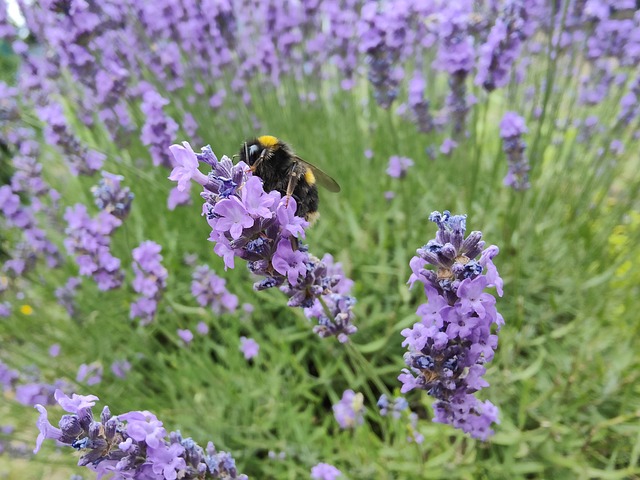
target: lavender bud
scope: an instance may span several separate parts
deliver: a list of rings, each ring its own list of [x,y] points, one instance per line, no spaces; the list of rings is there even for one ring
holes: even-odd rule
[[[108,406],[105,406],[102,411],[101,414],[101,421],[103,424],[107,422],[112,416],[110,410]]]
[[[74,438],[80,435],[83,431],[78,418],[76,415],[63,415],[60,420],[59,426],[65,436]]]
[[[104,423],[104,435],[108,442],[112,442],[115,437],[119,423],[117,419],[112,417]]]
[[[91,440],[94,441],[100,436],[102,428],[102,424],[99,422],[92,422],[88,430],[88,435]]]

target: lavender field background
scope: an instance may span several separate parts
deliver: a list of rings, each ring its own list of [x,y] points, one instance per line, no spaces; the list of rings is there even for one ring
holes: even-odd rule
[[[182,1],[0,0],[0,479],[163,478],[341,479],[505,478],[640,479],[640,340],[637,313],[640,309],[640,5],[630,0],[501,0],[489,1],[231,0]],[[320,221],[309,227],[280,195],[268,192],[246,166],[230,164],[245,140],[261,135],[275,135],[341,183],[338,195],[320,189]]]

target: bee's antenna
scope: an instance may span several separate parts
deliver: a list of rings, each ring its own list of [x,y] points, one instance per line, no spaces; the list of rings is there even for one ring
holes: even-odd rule
[[[249,162],[249,154],[247,142],[245,140],[244,144],[245,156],[247,163]]]

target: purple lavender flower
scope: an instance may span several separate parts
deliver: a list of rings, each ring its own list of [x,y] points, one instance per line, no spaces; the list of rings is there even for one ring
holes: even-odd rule
[[[189,345],[193,340],[194,336],[190,329],[179,329],[178,328],[177,333],[181,340],[187,345]]]
[[[341,428],[354,428],[364,422],[364,398],[362,393],[356,393],[352,390],[349,389],[344,392],[340,401],[333,406],[334,415]]]
[[[3,392],[8,391],[13,389],[15,383],[19,377],[19,372],[15,370],[10,368],[4,363],[0,360],[0,386]]]
[[[65,160],[70,170],[73,175],[92,175],[101,168],[106,158],[104,154],[88,148],[81,144],[80,140],[72,133],[68,125],[61,105],[57,103],[51,103],[51,104],[38,108],[37,112],[40,118],[45,125],[44,133],[47,143],[58,146],[62,152]]]
[[[147,325],[153,321],[157,309],[157,305],[161,298],[166,285],[167,271],[160,262],[162,261],[161,246],[151,241],[144,241],[132,251],[134,261],[133,268],[136,276],[133,282],[133,288],[140,296],[130,307],[130,318],[140,318],[140,325]]]
[[[215,243],[214,252],[224,259],[225,268],[233,268],[236,256],[248,261],[249,270],[254,274],[264,278],[253,285],[256,291],[279,286],[290,299],[289,306],[316,307],[308,317],[318,319],[318,325],[313,329],[322,337],[335,335],[342,343],[357,330],[352,324],[353,315],[351,308],[355,301],[351,296],[337,293],[332,290],[341,280],[340,275],[327,276],[327,265],[311,255],[299,241],[309,224],[303,219],[295,216],[296,204],[294,197],[283,199],[277,191],[265,192],[260,179],[252,176],[247,165],[242,162],[234,165],[226,155],[219,161],[209,146],[203,148],[201,154],[195,154],[185,143],[183,147],[175,146],[172,151],[182,165],[188,165],[186,176],[176,174],[175,179],[194,178],[205,188],[201,195],[205,200],[202,211],[212,229],[209,240]],[[205,280],[208,270],[201,268],[192,285],[192,291],[202,305],[210,304],[208,287]],[[209,164],[213,170],[206,178],[193,171],[194,161]]]
[[[115,175],[102,170],[102,178],[97,186],[92,187],[92,191],[95,203],[99,209],[107,212],[113,215],[118,219],[123,220],[128,216],[134,196],[128,187],[122,187],[121,184],[125,177],[119,175]]]
[[[342,472],[334,466],[326,463],[320,463],[311,468],[311,478],[317,480],[334,480],[341,476]]]
[[[60,345],[57,343],[51,345],[48,351],[50,357],[54,358],[58,356],[59,356],[61,349]]]
[[[5,318],[10,316],[11,315],[12,307],[11,303],[4,301],[5,302],[0,302],[0,318]]]
[[[524,118],[513,112],[506,112],[500,124],[500,135],[503,140],[503,150],[507,155],[509,170],[503,181],[505,185],[520,191],[528,189],[530,186],[528,179],[529,165],[528,160],[525,154],[526,143],[522,140],[522,134],[527,132]]]
[[[410,13],[408,9],[392,8],[392,4],[381,4],[375,1],[366,1],[361,10],[361,17],[358,23],[359,50],[366,55],[368,66],[368,78],[374,89],[374,96],[378,104],[387,110],[398,95],[398,86],[402,76],[402,70],[397,65],[402,54],[408,30],[407,24]]]
[[[58,429],[49,422],[47,409],[40,404],[34,405],[40,414],[37,423],[39,432],[34,453],[39,451],[45,439],[52,439],[82,452],[78,465],[87,467],[101,476],[114,474],[122,478],[155,478],[195,480],[248,480],[247,476],[239,473],[230,454],[216,451],[211,441],[204,450],[190,438],[184,439],[179,432],[167,432],[162,423],[155,415],[147,411],[135,411],[113,416],[108,407],[104,407],[98,421],[93,415],[92,408],[98,398],[92,395],[86,396],[73,394],[71,398],[58,389],[54,394],[57,402],[68,414],[62,416]]]
[[[442,214],[434,211],[429,217],[439,228],[435,238],[417,251],[418,255],[411,260],[410,265],[413,272],[408,282],[412,285],[417,281],[422,283],[429,302],[418,309],[421,321],[401,332],[405,339],[402,345],[409,347],[404,357],[407,367],[398,378],[402,383],[402,394],[418,387],[436,398],[434,421],[449,424],[483,441],[494,432],[489,427],[494,422],[498,422],[497,409],[490,401],[481,402],[472,394],[489,385],[482,377],[486,370],[484,364],[492,360],[497,343],[497,335],[492,333],[492,325],[497,332],[505,322],[495,307],[495,298],[482,290],[493,285],[502,296],[502,282],[492,261],[499,250],[493,245],[483,251],[484,244],[481,232],[473,232],[465,238],[466,216],[451,216],[447,210]],[[427,264],[436,267],[437,271],[426,269]]]
[[[403,417],[407,421],[406,426],[409,433],[407,437],[407,441],[419,444],[424,441],[424,437],[417,429],[418,419],[418,415],[410,410],[407,400],[403,397],[399,396],[392,400],[389,399],[386,394],[382,394],[377,403],[381,415],[384,416],[390,415],[394,420],[399,420]]]
[[[439,46],[436,59],[433,66],[437,69],[447,72],[449,76],[450,93],[446,100],[453,122],[454,137],[458,137],[464,132],[467,114],[469,109],[467,97],[466,79],[473,67],[475,59],[474,40],[469,31],[469,24],[473,7],[471,0],[461,0],[463,1],[450,2],[443,6],[440,15],[438,27]]]
[[[210,308],[214,313],[219,314],[226,312],[235,312],[238,306],[238,300],[237,296],[230,293],[225,287],[226,281],[217,275],[206,265],[202,265],[195,269],[192,277],[191,292],[201,306]]]
[[[409,158],[396,156],[390,156],[389,163],[386,172],[390,177],[395,178],[403,178],[410,167],[412,167],[414,164],[413,160]]]
[[[114,361],[111,365],[111,370],[114,375],[119,378],[125,378],[130,370],[131,370],[131,366],[130,362],[125,359],[123,360],[118,360]]]
[[[444,154],[445,155],[450,155],[455,148],[457,148],[458,144],[457,142],[449,138],[446,138],[443,142],[440,148],[440,152]]]
[[[620,99],[620,111],[618,115],[618,121],[628,126],[636,117],[640,116],[640,103],[638,100],[640,97],[640,76],[638,76],[630,83],[628,92]]]
[[[141,139],[144,145],[148,146],[150,151],[154,166],[163,165],[168,167],[172,166],[171,156],[168,155],[167,149],[174,139],[178,129],[177,123],[163,111],[163,107],[167,105],[169,101],[161,96],[151,85],[145,83],[142,87],[144,91],[142,98],[141,110],[145,115],[145,123],[141,132]]]
[[[305,317],[312,319],[316,319],[318,323],[314,328],[314,332],[323,338],[334,335],[342,343],[348,342],[348,335],[357,331],[352,324],[354,315],[351,309],[356,300],[350,294],[354,282],[344,274],[341,263],[335,262],[331,254],[325,254],[322,258],[307,275],[318,273],[323,282],[331,286],[331,294],[315,299],[310,307],[305,307]]]
[[[78,371],[76,378],[76,382],[80,383],[84,383],[89,386],[91,386],[100,383],[102,380],[103,370],[103,366],[99,362],[95,362],[90,364],[81,364]]]
[[[207,335],[209,332],[209,328],[207,324],[204,322],[202,321],[198,323],[196,327],[196,331],[201,335]]]
[[[240,339],[240,348],[246,360],[249,360],[253,358],[258,355],[259,351],[259,344],[253,339],[242,336]]]
[[[170,146],[169,148],[174,158],[174,167],[168,179],[178,183],[177,189],[180,191],[186,191],[190,186],[192,178],[202,185],[206,185],[208,181],[207,177],[198,170],[198,160],[189,143],[183,141],[183,146],[175,145]]]
[[[299,250],[293,250],[293,247],[289,239],[283,237],[279,242],[273,256],[272,263],[274,270],[282,275],[287,277],[289,283],[294,285],[298,283],[298,278],[306,274],[307,268],[305,262],[307,258],[305,254]]]
[[[16,386],[15,391],[15,400],[22,405],[31,406],[39,403],[40,404],[50,405],[55,403],[54,398],[54,393],[56,389],[66,386],[64,382],[58,379],[53,385],[39,382],[26,383]]]
[[[406,399],[400,396],[390,401],[386,394],[382,394],[377,403],[381,415],[386,416],[391,410],[391,416],[397,419],[401,416],[402,412],[408,409],[409,405]]]
[[[60,256],[57,248],[46,236],[45,232],[39,228],[34,213],[34,207],[22,205],[20,197],[14,193],[9,185],[2,185],[0,189],[0,211],[2,215],[3,224],[7,227],[20,229],[22,238],[16,244],[9,260],[5,261],[2,271],[12,272],[16,275],[23,275],[34,267],[39,256],[44,256],[50,269],[60,265]]]
[[[413,112],[418,130],[423,133],[430,133],[434,128],[434,121],[431,113],[430,112],[430,102],[425,97],[426,82],[420,71],[419,66],[409,82],[408,89],[408,103]]]
[[[501,15],[497,19],[488,36],[486,42],[480,48],[480,52],[475,83],[482,86],[488,91],[503,87],[508,83],[510,70],[520,53],[522,44],[533,32],[532,23],[528,17],[528,6],[521,0],[508,0],[502,8]]]
[[[93,276],[100,290],[107,290],[118,288],[122,283],[123,275],[120,269],[120,260],[110,254],[110,235],[121,224],[121,220],[105,211],[100,212],[94,219],[89,216],[85,205],[79,203],[67,208],[64,215],[67,225],[65,233],[69,236],[63,241],[68,253],[74,256],[79,267],[79,275]]]

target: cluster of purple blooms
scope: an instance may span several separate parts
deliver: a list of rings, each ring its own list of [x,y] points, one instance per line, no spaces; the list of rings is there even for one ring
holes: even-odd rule
[[[529,13],[535,1],[515,0],[508,0],[504,5],[488,35],[486,41],[480,48],[475,83],[482,86],[489,92],[507,85],[509,81],[509,75],[513,66],[521,52],[523,42],[532,35],[534,25],[529,18]]]
[[[521,136],[528,131],[526,127],[524,118],[514,112],[506,112],[500,123],[500,135],[503,140],[503,151],[506,153],[508,162],[508,172],[503,181],[505,185],[519,191],[528,189],[530,185],[528,178],[529,164],[527,157],[525,153],[526,145]]]
[[[11,368],[7,365],[4,362],[0,361],[0,387],[2,390],[2,392],[8,391],[13,389],[15,384],[19,377],[19,372]]]
[[[432,212],[429,219],[439,225],[436,237],[419,250],[410,263],[413,272],[408,283],[422,282],[428,302],[420,306],[417,311],[422,320],[401,332],[405,339],[402,345],[408,347],[404,359],[407,367],[398,378],[402,383],[402,394],[414,389],[422,389],[434,398],[435,421],[452,425],[476,438],[484,440],[493,433],[489,425],[498,421],[498,409],[489,401],[481,402],[473,394],[489,385],[482,377],[486,371],[484,364],[493,360],[498,338],[492,331],[492,326],[499,329],[505,322],[495,308],[496,298],[483,290],[488,287],[495,287],[498,294],[502,295],[502,281],[492,261],[499,249],[494,245],[484,249],[481,232],[473,231],[465,238],[466,216]],[[437,270],[426,269],[428,264]]]
[[[128,187],[123,187],[121,183],[125,178],[120,175],[116,175],[102,170],[102,178],[96,186],[92,187],[92,191],[94,198],[94,202],[99,209],[107,212],[113,215],[120,220],[124,220],[129,214],[134,195]]]
[[[315,480],[335,480],[341,476],[342,472],[334,466],[326,463],[319,463],[312,468],[311,473],[311,478]]]
[[[102,364],[99,362],[93,362],[89,364],[81,364],[78,369],[76,377],[76,382],[85,384],[88,386],[92,386],[98,384],[102,381],[102,377],[104,370]]]
[[[401,178],[405,177],[408,170],[410,168],[414,165],[414,161],[410,158],[397,156],[390,156],[388,167],[386,171],[387,175],[393,178]]]
[[[130,362],[125,359],[119,360],[114,361],[111,365],[111,371],[116,377],[121,379],[125,378],[132,367]]]
[[[253,339],[242,336],[240,339],[240,350],[247,361],[257,356],[259,352],[259,344]]]
[[[165,111],[167,101],[159,83],[176,98],[184,95],[190,105],[208,103],[213,109],[219,109],[230,90],[251,106],[250,82],[279,83],[285,74],[300,80],[306,76],[325,80],[337,73],[343,90],[354,88],[358,74],[366,70],[377,102],[386,109],[401,96],[403,81],[407,83],[407,101],[419,131],[428,132],[451,125],[456,142],[464,136],[468,114],[475,100],[467,91],[471,77],[488,92],[530,78],[531,56],[549,53],[554,58],[561,52],[580,52],[591,64],[579,95],[589,106],[602,102],[614,87],[627,90],[620,103],[619,119],[627,125],[640,113],[632,100],[638,96],[635,75],[615,74],[620,68],[632,71],[640,65],[640,15],[633,0],[614,2],[594,0],[561,4],[536,0],[501,0],[497,2],[455,1],[411,2],[406,0],[321,2],[284,2],[257,6],[246,0],[231,0],[214,5],[188,0],[180,9],[165,1],[153,8],[145,3],[126,0],[119,2],[71,2],[62,9],[46,2],[19,4],[28,29],[46,51],[33,53],[20,38],[1,4],[0,34],[22,58],[20,86],[45,123],[45,136],[64,151],[72,171],[91,173],[100,169],[105,156],[81,144],[68,127],[61,105],[49,99],[64,91],[70,75],[78,94],[77,117],[89,127],[99,119],[116,142],[128,137],[119,133],[132,127],[132,105],[139,105],[145,119],[140,138],[151,151],[154,164],[173,167],[167,149],[180,129],[174,119],[182,115],[182,127],[190,137],[198,128],[192,115]],[[436,123],[430,112],[431,103],[440,106],[441,98],[425,99],[425,69],[432,67],[448,76],[449,93]],[[169,208],[190,203],[188,192],[173,189],[168,199]],[[541,46],[538,33],[550,36],[550,52]],[[424,58],[436,57],[432,65],[425,65]],[[314,92],[304,92],[305,99],[319,96]],[[443,152],[451,152],[451,144],[443,147]],[[580,76],[581,72],[572,71],[564,74]],[[269,29],[258,18],[268,19]],[[254,11],[249,17],[238,12]],[[205,87],[201,78],[211,79]]]
[[[99,289],[104,291],[119,288],[123,282],[124,276],[121,270],[121,261],[112,255],[110,250],[111,236],[129,213],[133,196],[129,188],[122,185],[123,177],[102,171],[102,178],[97,186],[92,187],[95,203],[101,210],[94,218],[90,216],[85,205],[80,203],[66,209],[64,217],[67,223],[65,231],[67,235],[64,242],[68,254],[74,257],[79,267],[79,275],[93,277],[97,284]],[[58,293],[64,306],[69,308],[68,297],[72,297],[76,286],[74,281]]]
[[[32,197],[32,205],[35,210],[39,210],[38,205],[40,198],[47,194],[54,200],[58,197],[57,191],[54,193],[42,177],[43,166],[38,161],[40,150],[40,145],[37,140],[35,130],[22,121],[20,107],[18,103],[18,88],[10,87],[5,83],[0,81],[0,142],[10,149],[11,163],[14,169],[11,179],[11,187],[14,192],[22,192]]]
[[[6,155],[10,158],[13,171],[9,184],[0,187],[0,211],[4,219],[4,225],[7,229],[12,227],[20,231],[16,238],[10,257],[4,264],[2,270],[16,276],[25,275],[33,268],[40,257],[44,257],[49,268],[53,268],[61,264],[61,257],[55,244],[50,241],[37,215],[39,211],[51,216],[57,207],[59,196],[58,192],[50,188],[42,177],[42,164],[38,162],[40,147],[34,129],[23,120],[21,115],[18,89],[7,86],[4,82],[0,82],[0,146],[8,151]],[[45,199],[48,195],[51,205],[46,204]],[[28,199],[29,205],[21,203]]]
[[[364,422],[364,414],[365,410],[364,403],[364,397],[362,393],[357,393],[350,389],[343,392],[343,395],[340,401],[333,406],[334,415],[338,423],[342,429],[354,428],[360,425]]]
[[[39,256],[43,256],[51,269],[60,264],[61,260],[58,248],[47,237],[44,231],[38,225],[32,206],[23,205],[18,194],[14,193],[11,186],[3,184],[0,188],[0,209],[3,219],[3,224],[8,228],[14,228],[20,230],[21,240],[17,242],[11,255],[11,259],[4,263],[2,270],[17,275],[23,275],[34,267]]]
[[[61,105],[57,103],[52,103],[38,109],[39,116],[45,126],[44,132],[47,143],[52,145],[56,145],[60,148],[64,158],[70,170],[73,175],[92,175],[102,168],[103,163],[106,159],[105,155],[83,145],[68,125]]]
[[[414,120],[418,130],[423,133],[429,133],[435,128],[434,119],[430,110],[430,102],[426,97],[425,93],[426,87],[426,81],[422,73],[421,68],[417,68],[408,84],[408,103],[414,115]]]
[[[210,308],[215,314],[219,314],[227,312],[235,312],[238,306],[238,300],[237,296],[229,292],[226,287],[226,280],[220,277],[207,265],[202,265],[195,268],[192,276],[191,293],[196,299],[199,305]]]
[[[155,317],[159,301],[166,286],[166,281],[168,274],[167,270],[161,263],[163,257],[160,253],[162,248],[160,245],[152,241],[144,241],[137,247],[133,249],[132,254],[134,260],[133,267],[135,273],[135,277],[133,283],[133,288],[136,293],[140,294],[139,298],[130,305],[130,319],[139,318],[141,325],[147,325],[151,323]]]
[[[178,183],[178,190],[185,190],[193,179],[204,187],[201,197],[205,200],[202,211],[212,229],[209,240],[215,243],[214,252],[224,259],[225,268],[233,268],[236,257],[247,261],[249,270],[263,279],[253,284],[256,290],[278,287],[289,296],[288,306],[303,307],[308,318],[315,318],[318,322],[313,330],[322,337],[335,336],[342,342],[347,342],[347,336],[358,330],[352,323],[354,298],[344,293],[344,278],[340,268],[335,269],[332,263],[326,263],[309,254],[299,240],[303,238],[309,223],[296,215],[296,199],[281,196],[277,191],[265,192],[260,178],[251,175],[248,165],[241,162],[235,165],[226,155],[219,161],[209,146],[202,148],[201,154],[196,154],[187,142],[169,147],[175,159],[175,166],[169,178]],[[209,175],[205,175],[197,169],[200,161],[213,168]]]
[[[377,404],[379,411],[382,416],[386,416],[390,413],[393,418],[398,419],[401,417],[403,411],[407,410],[409,408],[409,404],[405,398],[401,396],[397,397],[394,399],[390,400],[386,394],[382,394],[378,400]]]
[[[67,225],[65,232],[68,236],[63,240],[68,254],[74,257],[79,267],[79,274],[83,276],[90,276],[94,278],[99,289],[105,291],[120,287],[123,280],[123,274],[120,267],[120,260],[112,255],[110,249],[111,235],[123,222],[107,211],[101,211],[94,219],[89,215],[85,204],[78,203],[72,207],[67,207],[64,215]]]
[[[72,394],[70,398],[60,390],[56,390],[54,395],[57,403],[68,413],[62,416],[56,428],[49,422],[47,409],[41,404],[34,405],[40,414],[37,424],[40,431],[36,443],[35,454],[39,451],[45,439],[51,439],[82,452],[78,465],[87,467],[97,473],[99,477],[110,474],[119,479],[158,480],[215,480],[248,479],[246,475],[238,473],[234,460],[229,453],[217,451],[210,441],[205,450],[190,438],[183,438],[180,432],[167,433],[161,421],[149,411],[135,411],[113,416],[106,405],[103,409],[98,421],[91,410],[98,398],[92,394],[87,396]]]
[[[175,137],[178,131],[178,124],[169,116],[165,114],[164,107],[169,104],[169,100],[163,97],[150,85],[145,82],[141,86],[145,89],[142,98],[141,109],[145,116],[145,123],[142,128],[141,133],[141,139],[148,148],[154,165],[156,166],[163,165],[169,168],[172,166],[171,158],[167,151],[167,147]]]
[[[5,392],[13,392],[13,396],[16,402],[28,406],[32,406],[37,403],[48,405],[54,404],[54,393],[57,389],[69,387],[66,381],[59,379],[52,384],[42,382],[40,373],[37,369],[31,368],[27,368],[20,372],[11,368],[0,360],[0,393]]]
[[[362,53],[366,54],[366,61],[368,65],[368,78],[374,90],[374,98],[381,107],[388,109],[399,94],[399,85],[403,75],[402,69],[397,65],[405,43],[407,16],[410,12],[408,8],[401,9],[395,8],[393,2],[384,4],[376,1],[365,1],[361,11],[361,17],[358,23],[358,34],[360,38],[359,48]]]

